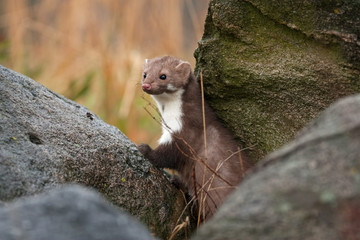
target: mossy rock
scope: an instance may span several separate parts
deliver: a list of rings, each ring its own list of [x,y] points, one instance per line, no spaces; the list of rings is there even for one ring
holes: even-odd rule
[[[195,55],[197,61],[196,70],[197,76],[202,71],[204,82],[205,95],[210,104],[225,123],[236,135],[246,148],[251,148],[247,153],[256,161],[278,148],[293,138],[294,134],[338,98],[359,92],[360,86],[360,22],[359,14],[360,1],[284,1],[280,4],[276,1],[252,1],[248,0],[238,1],[212,0],[209,5],[204,34]]]

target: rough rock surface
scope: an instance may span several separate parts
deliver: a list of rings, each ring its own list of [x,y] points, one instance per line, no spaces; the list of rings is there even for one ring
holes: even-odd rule
[[[278,151],[270,155],[260,163],[250,176],[245,180],[211,220],[200,229],[194,240],[237,239],[251,239],[274,240],[288,239],[297,240],[312,240],[325,239],[329,240],[346,239],[360,239],[360,106],[360,94],[341,100],[328,109],[316,120],[303,130],[295,140]]]
[[[115,208],[94,192],[78,186],[68,186],[63,188],[57,189],[45,194],[41,194],[33,197],[22,199],[6,205],[0,208],[0,240],[7,240],[19,239],[23,240],[45,240],[49,239],[56,240],[116,240],[123,240],[154,239],[146,228],[130,216]]]
[[[211,0],[205,25],[205,31],[195,55],[197,60],[197,75],[202,70],[206,97],[210,104],[231,130],[235,132],[245,146],[254,148],[249,153],[254,160],[258,160],[291,140],[299,130],[337,99],[360,91],[360,5],[360,1],[313,0],[307,1],[297,0],[271,1],[253,0]]]
[[[116,128],[105,123],[87,109],[49,90],[32,80],[0,65],[0,201],[7,201],[20,197],[35,194],[63,183],[74,182],[93,187],[106,196],[112,203],[125,209],[149,226],[156,235],[162,238],[168,237],[175,226],[180,214],[184,207],[184,202],[182,194],[171,186],[163,174],[155,169],[151,169],[150,163],[144,159],[132,142]]]

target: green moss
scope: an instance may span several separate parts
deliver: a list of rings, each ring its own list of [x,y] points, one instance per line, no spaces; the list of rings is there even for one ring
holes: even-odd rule
[[[310,21],[293,20],[303,14],[311,19],[315,16],[316,7],[297,2],[299,12],[292,14],[286,8],[293,9],[292,3],[287,2],[277,13],[273,13],[267,3],[252,1],[252,4],[244,1],[211,1],[209,15],[205,27],[205,33],[195,54],[197,60],[196,73],[203,72],[205,95],[210,104],[229,128],[234,131],[239,140],[246,147],[254,146],[254,150],[249,153],[253,159],[258,160],[268,153],[273,151],[292,139],[296,133],[319,113],[335,100],[343,96],[349,95],[360,90],[358,78],[359,72],[353,65],[349,65],[344,55],[342,45],[335,41],[327,42],[313,38],[311,33],[315,27]],[[286,19],[285,13],[291,14]]]

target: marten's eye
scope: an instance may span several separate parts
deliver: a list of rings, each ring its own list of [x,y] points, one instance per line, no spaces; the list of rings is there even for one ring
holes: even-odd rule
[[[144,80],[145,79],[147,75],[146,74],[145,72],[143,75]]]
[[[163,80],[167,79],[166,78],[166,76],[167,75],[164,74],[160,75],[160,79]]]

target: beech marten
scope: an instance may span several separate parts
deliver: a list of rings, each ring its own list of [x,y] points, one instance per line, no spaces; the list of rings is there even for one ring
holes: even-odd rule
[[[204,207],[201,214],[207,218],[211,217],[227,196],[240,182],[244,173],[251,165],[244,153],[238,151],[238,145],[233,136],[220,122],[211,108],[205,102],[206,148],[205,150],[201,88],[192,71],[189,63],[170,56],[164,56],[145,61],[143,68],[142,90],[151,95],[156,102],[162,118],[162,135],[158,142],[158,147],[153,150],[146,144],[139,145],[139,150],[155,167],[175,169],[179,172],[181,182],[186,188],[191,197],[198,196],[197,202],[201,201],[202,196]]]

